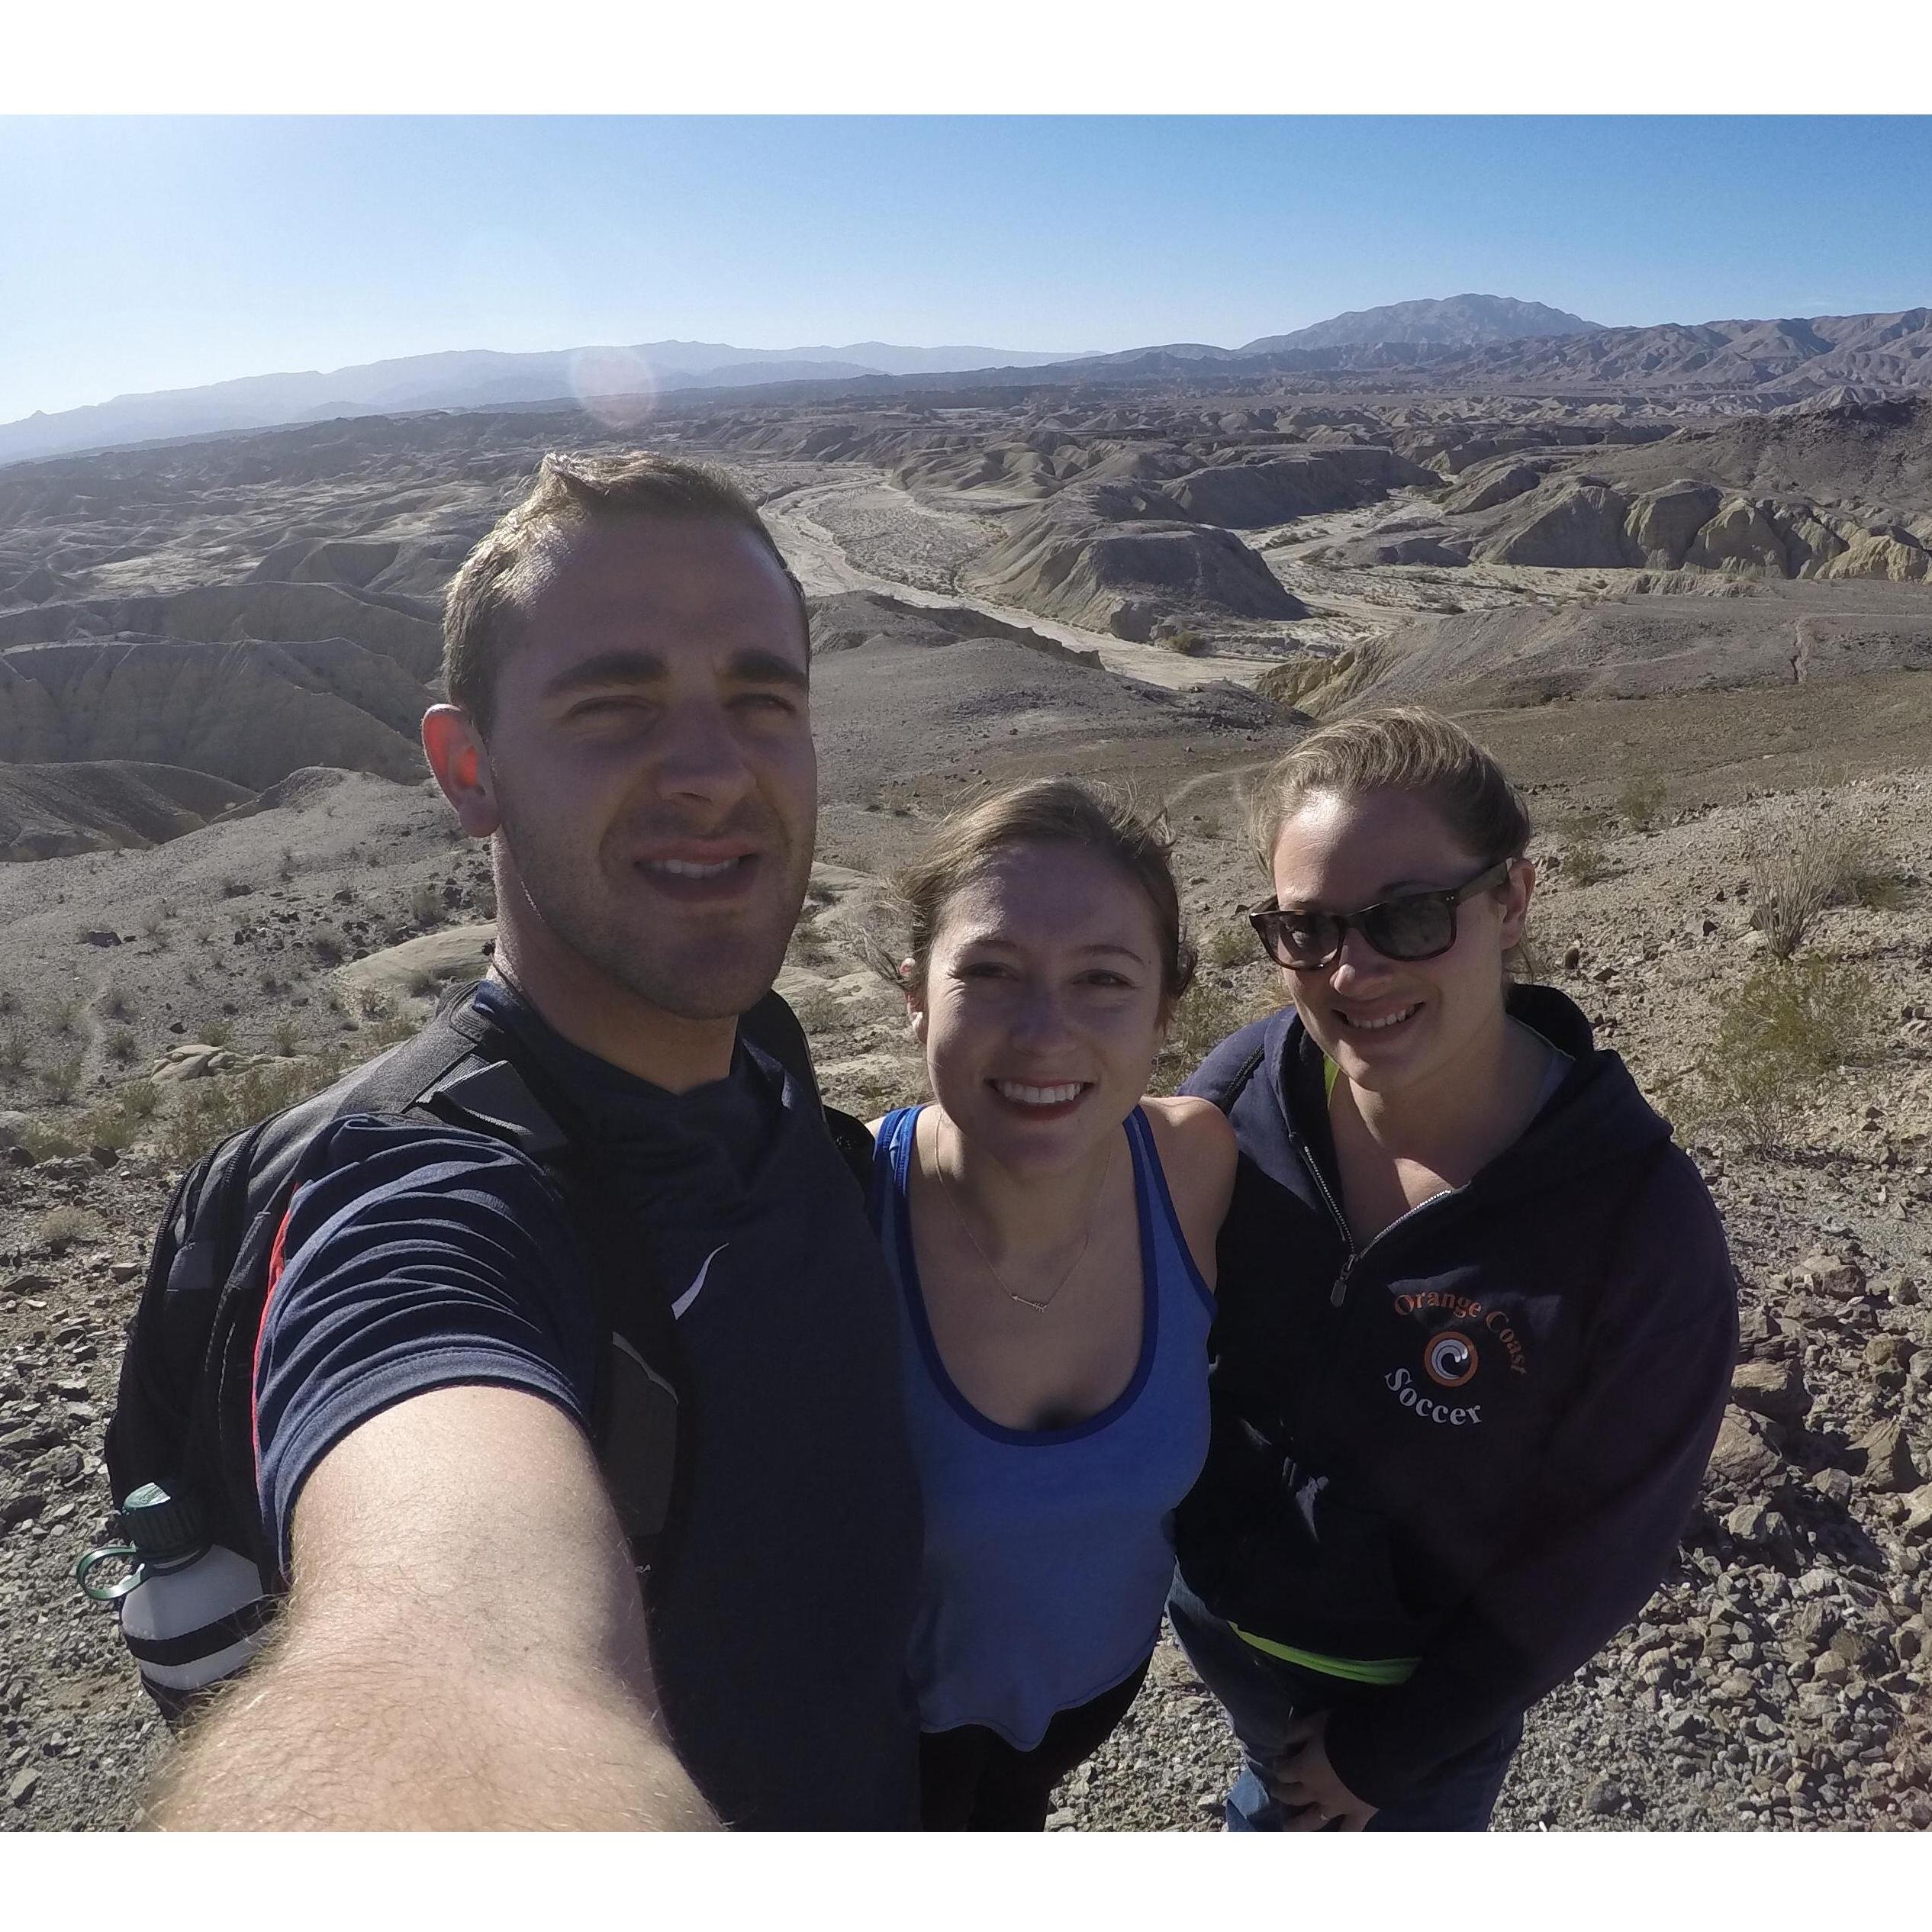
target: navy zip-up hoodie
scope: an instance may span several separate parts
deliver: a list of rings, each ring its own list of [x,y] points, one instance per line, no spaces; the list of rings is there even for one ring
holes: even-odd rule
[[[1357,1252],[1339,1206],[1321,1054],[1291,1011],[1251,1025],[1218,1046],[1183,1090],[1227,1106],[1241,1149],[1235,1193],[1219,1240],[1219,1283],[1210,1373],[1213,1435],[1207,1467],[1176,1523],[1181,1573],[1210,1609],[1253,1635],[1321,1654],[1361,1660],[1420,1660],[1406,1682],[1360,1687],[1337,1679],[1325,1742],[1337,1775],[1361,1799],[1391,1804],[1435,1766],[1490,1734],[1587,1660],[1651,1596],[1689,1513],[1726,1401],[1737,1336],[1734,1279],[1716,1212],[1701,1179],[1615,1054],[1596,1050],[1584,1016],[1552,988],[1516,986],[1508,1009],[1576,1061],[1527,1131],[1466,1185],[1411,1211]]]

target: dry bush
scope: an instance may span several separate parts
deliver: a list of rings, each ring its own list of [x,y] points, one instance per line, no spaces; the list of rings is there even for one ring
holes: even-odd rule
[[[72,1036],[79,1031],[84,1010],[83,1003],[76,997],[68,996],[54,1003],[48,1009],[48,1021],[54,1032],[62,1037]]]
[[[1618,811],[1631,829],[1641,832],[1650,830],[1660,816],[1666,801],[1666,787],[1655,778],[1631,778],[1624,785],[1618,800]]]
[[[1176,1007],[1164,1044],[1154,1063],[1151,1090],[1159,1093],[1171,1093],[1198,1067],[1209,1051],[1229,1035],[1272,1009],[1275,1003],[1272,987],[1260,990],[1228,987],[1204,977],[1197,979]]]
[[[98,1225],[94,1217],[76,1206],[58,1206],[42,1216],[32,1228],[32,1242],[58,1256],[91,1235]]]
[[[60,1129],[45,1122],[28,1121],[16,1131],[16,1141],[35,1162],[72,1154],[79,1151],[72,1140]]]
[[[218,1048],[227,1045],[233,1038],[233,1029],[231,1022],[225,1019],[214,1020],[198,1032],[201,1043]]]
[[[1209,648],[1209,639],[1198,631],[1185,629],[1170,633],[1157,633],[1150,641],[1159,647],[1182,655],[1192,657],[1206,653]]]
[[[346,947],[340,934],[332,929],[325,929],[315,934],[310,941],[311,949],[324,967],[332,968],[340,965],[346,955]]]
[[[1211,935],[1202,946],[1201,958],[1206,964],[1222,969],[1257,964],[1262,956],[1253,930],[1244,923],[1224,925]]]
[[[152,1080],[142,1079],[128,1083],[121,1090],[121,1103],[124,1110],[136,1120],[144,1120],[152,1118],[158,1109],[160,1090]]]
[[[848,1025],[851,1019],[843,1003],[826,989],[814,987],[803,991],[790,1000],[793,1011],[808,1035],[819,1034]]]
[[[82,1058],[77,1054],[67,1055],[43,1071],[42,1080],[51,1097],[60,1103],[71,1100],[79,1090],[82,1071]]]
[[[108,1016],[114,1019],[124,1020],[134,1017],[136,1009],[125,987],[116,984],[110,986],[104,998],[103,1009]]]
[[[1861,828],[1814,821],[1792,829],[1775,845],[1757,852],[1751,865],[1752,926],[1764,935],[1774,958],[1789,960],[1818,913],[1831,906],[1891,899],[1898,881],[1876,854],[1869,834]]]
[[[239,1075],[208,1079],[186,1085],[159,1138],[160,1150],[176,1165],[185,1167],[226,1138],[317,1093],[340,1077],[346,1063],[332,1055],[248,1068]]]
[[[440,922],[443,908],[442,896],[437,886],[431,882],[425,882],[417,885],[411,892],[408,903],[409,917],[417,927],[431,926]]]
[[[16,1077],[27,1072],[31,1058],[30,1047],[24,1029],[16,1023],[0,1030],[0,1077]]]
[[[1811,1100],[1816,1084],[1869,1049],[1877,1018],[1875,988],[1869,974],[1835,961],[1809,958],[1760,961],[1742,983],[1719,995],[1713,1004],[1717,1024],[1709,1050],[1699,1063],[1692,1113],[1699,1123],[1731,1127],[1752,1146],[1770,1146]]]
[[[116,1029],[107,1037],[104,1048],[108,1058],[118,1065],[124,1066],[131,1064],[139,1055],[139,1044],[137,1036],[130,1028],[122,1027]]]
[[[80,1145],[92,1148],[105,1148],[117,1152],[124,1151],[137,1139],[137,1119],[118,1100],[90,1109],[76,1122],[74,1133]]]
[[[1613,876],[1617,870],[1606,848],[1592,831],[1580,828],[1567,835],[1561,849],[1560,875],[1572,884],[1585,887]]]

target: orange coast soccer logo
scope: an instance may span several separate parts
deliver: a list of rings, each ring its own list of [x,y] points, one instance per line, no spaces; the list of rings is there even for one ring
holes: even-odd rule
[[[1428,1377],[1440,1387],[1453,1389],[1465,1386],[1476,1374],[1480,1358],[1474,1344],[1465,1336],[1452,1330],[1438,1333],[1426,1344],[1422,1364]]]

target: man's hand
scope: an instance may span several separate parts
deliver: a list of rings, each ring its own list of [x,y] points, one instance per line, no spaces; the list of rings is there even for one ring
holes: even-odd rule
[[[1361,1831],[1378,1808],[1357,1798],[1340,1779],[1329,1763],[1325,1748],[1326,1712],[1291,1721],[1287,1734],[1287,1747],[1267,1780],[1275,1801],[1296,1811],[1283,1829],[1302,1831],[1326,1830]]]

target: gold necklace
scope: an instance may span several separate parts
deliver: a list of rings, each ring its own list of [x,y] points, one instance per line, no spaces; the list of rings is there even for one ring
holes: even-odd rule
[[[1046,1312],[1082,1264],[1090,1245],[1094,1216],[1110,1177],[1115,1146],[1110,1140],[1106,1166],[1091,1203],[1080,1248],[1055,1286],[1044,1299],[1036,1300],[1013,1290],[986,1252],[961,1209],[935,1150],[932,1170],[950,1209],[984,1267],[1009,1299],[1038,1314]]]

